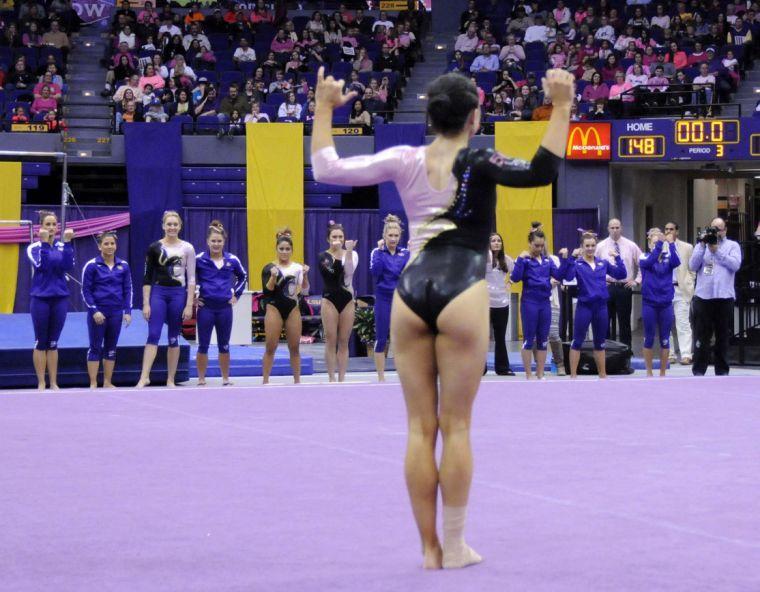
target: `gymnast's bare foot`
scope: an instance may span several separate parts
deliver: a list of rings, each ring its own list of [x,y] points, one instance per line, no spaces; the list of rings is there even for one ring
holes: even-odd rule
[[[89,386],[90,389],[92,390],[96,390],[97,388],[97,383],[91,383]]]
[[[60,389],[59,385],[51,383],[50,388],[52,390],[56,391],[60,390]]]
[[[206,381],[205,378],[198,378],[197,382],[197,386],[204,386],[206,385]]]
[[[176,385],[174,381],[171,381],[167,380],[166,387],[169,388],[176,388]]]
[[[135,388],[144,388],[144,387],[149,385],[151,380],[147,379],[140,378],[140,379],[136,385]]]
[[[427,549],[423,549],[423,569],[442,569],[442,550],[439,544],[434,547]]]
[[[451,548],[447,548],[443,553],[442,567],[446,569],[453,569],[462,568],[482,562],[482,557],[463,542]]]
[[[228,379],[224,380],[223,381],[222,386],[234,386],[234,382]]]
[[[103,387],[103,388],[107,388],[112,389],[116,388],[115,385],[110,382],[104,382]]]
[[[42,391],[46,390],[46,383],[42,382],[43,383],[38,383],[37,391]]]

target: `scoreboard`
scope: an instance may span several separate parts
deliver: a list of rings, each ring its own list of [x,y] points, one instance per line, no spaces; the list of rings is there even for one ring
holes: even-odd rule
[[[612,121],[612,131],[611,160],[619,162],[670,161],[689,161],[752,160],[760,158],[760,119],[750,118],[739,119],[669,119]]]
[[[628,162],[685,161],[748,161],[760,159],[760,118],[738,118],[734,119],[653,119],[601,121],[571,124],[568,140],[566,155],[569,160],[601,160],[622,163]]]

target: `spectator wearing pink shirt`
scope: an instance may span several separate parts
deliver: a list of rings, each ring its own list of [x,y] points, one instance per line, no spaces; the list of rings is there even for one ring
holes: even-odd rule
[[[552,12],[555,20],[560,27],[569,23],[571,19],[571,11],[565,5],[564,0],[558,0],[556,8]]]
[[[50,96],[56,100],[60,100],[62,95],[62,88],[57,84],[53,83],[53,77],[50,72],[46,72],[40,79],[40,82],[34,87],[33,92],[35,98],[42,95],[42,90],[46,85],[50,90]]]
[[[155,10],[151,1],[146,1],[144,4],[143,10],[138,14],[137,19],[137,23],[144,26],[157,25],[160,21],[159,14]]]
[[[291,53],[294,48],[294,44],[291,38],[286,37],[284,29],[278,29],[276,36],[271,42],[270,49],[276,53]]]
[[[661,66],[657,66],[655,69],[654,77],[653,75],[649,80],[649,90],[652,92],[664,92],[668,90],[669,84],[669,80],[664,75],[664,70]]]
[[[57,108],[57,102],[55,98],[51,97],[50,89],[46,84],[41,91],[41,96],[35,98],[31,106],[30,111],[32,115],[53,110]]]
[[[648,67],[652,70],[652,64],[657,63],[657,55],[654,51],[654,48],[650,46],[651,47],[647,47],[643,56],[642,61],[643,65]]]
[[[139,81],[139,87],[142,92],[146,84],[151,84],[155,90],[162,89],[165,85],[165,81],[160,75],[156,74],[155,69],[152,63],[148,63],[145,67],[143,75]]]
[[[606,100],[609,97],[610,91],[609,87],[603,82],[601,74],[599,72],[595,72],[592,76],[591,83],[585,87],[582,96],[582,101],[587,102],[594,102],[600,99]]]
[[[634,86],[628,81],[622,71],[615,74],[615,83],[611,86],[608,99],[608,105],[612,114],[617,117],[627,114],[634,100],[633,94],[629,92]]]
[[[519,63],[524,61],[526,59],[525,52],[522,46],[517,44],[515,36],[510,34],[506,39],[506,44],[501,49],[499,56],[500,62],[506,62],[511,61]]]
[[[665,62],[672,62],[677,70],[683,69],[688,66],[688,59],[686,53],[678,49],[678,46],[676,42],[670,42],[669,51],[665,55]]]
[[[643,64],[643,55],[638,52],[634,58],[634,64],[628,67],[626,71],[626,76],[633,74],[634,70],[637,65],[641,67],[642,73],[650,77],[651,73],[649,67]]]
[[[552,68],[565,68],[567,61],[567,56],[563,50],[562,45],[556,44],[554,50],[551,54],[549,60]]]

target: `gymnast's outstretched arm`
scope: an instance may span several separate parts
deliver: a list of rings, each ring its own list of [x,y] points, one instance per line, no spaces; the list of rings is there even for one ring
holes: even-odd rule
[[[574,77],[567,72],[560,70],[550,70],[542,81],[545,96],[551,96],[553,103],[552,115],[540,146],[530,163],[523,160],[509,158],[495,151],[482,165],[481,171],[493,179],[497,184],[515,187],[531,187],[547,185],[556,178],[561,160],[565,155],[569,126],[570,113],[574,95]]]
[[[318,74],[315,115],[312,128],[311,149],[312,164],[315,180],[323,182],[353,186],[365,186],[387,181],[393,181],[400,168],[400,159],[404,151],[409,149],[404,147],[394,147],[376,154],[344,158],[339,158],[335,146],[332,134],[332,122],[333,110],[348,103],[355,97],[356,93],[343,94],[344,80],[336,81],[332,76],[324,77],[324,68],[320,68]]]

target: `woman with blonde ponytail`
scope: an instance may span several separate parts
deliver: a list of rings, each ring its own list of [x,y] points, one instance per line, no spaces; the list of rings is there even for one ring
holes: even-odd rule
[[[403,232],[400,217],[388,213],[384,220],[383,238],[378,241],[377,247],[371,252],[370,268],[375,287],[375,298],[374,311],[376,340],[374,350],[375,365],[379,381],[384,383],[385,360],[390,329],[391,306],[394,292],[402,271],[408,262],[410,254],[408,249],[400,247],[399,243]]]

